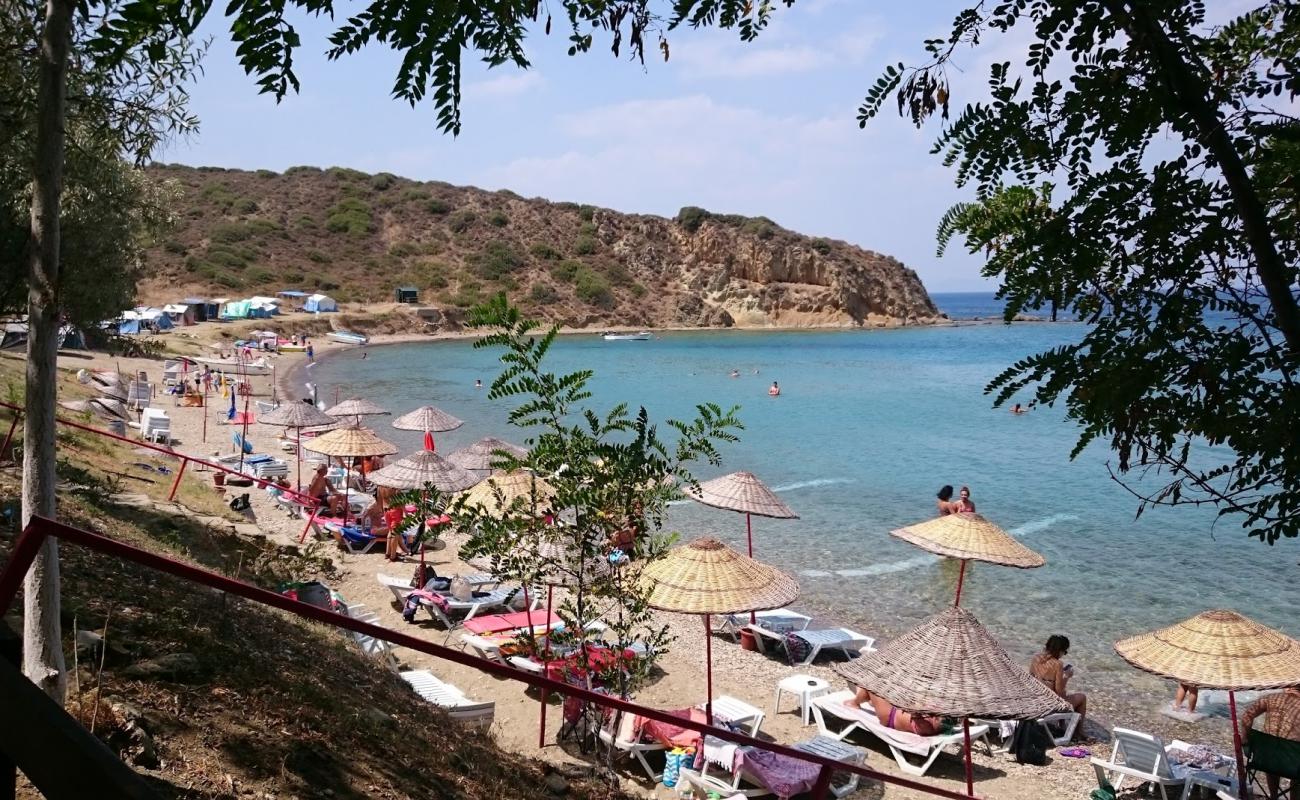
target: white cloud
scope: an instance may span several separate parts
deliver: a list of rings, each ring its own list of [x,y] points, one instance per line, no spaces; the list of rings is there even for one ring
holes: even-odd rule
[[[488,97],[503,97],[519,95],[541,86],[544,81],[540,73],[529,70],[517,70],[466,83],[463,93],[470,98],[477,96]]]
[[[789,28],[781,26],[779,17],[753,42],[742,42],[734,31],[692,32],[692,36],[674,42],[672,59],[687,77],[748,78],[797,74],[828,68],[841,68],[862,63],[883,35],[884,27],[877,17],[863,16],[847,23],[835,34],[826,39],[792,35]]]

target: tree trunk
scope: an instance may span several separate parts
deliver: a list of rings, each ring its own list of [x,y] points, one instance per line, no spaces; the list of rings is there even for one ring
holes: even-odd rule
[[[35,514],[53,518],[56,512],[55,433],[57,336],[60,323],[57,292],[60,260],[60,201],[63,180],[66,104],[66,76],[73,8],[72,0],[47,0],[45,24],[40,43],[39,89],[28,260],[29,290],[22,498],[22,516],[24,527]],[[61,640],[59,569],[57,543],[51,538],[43,546],[24,581],[24,673],[61,704],[67,687]]]

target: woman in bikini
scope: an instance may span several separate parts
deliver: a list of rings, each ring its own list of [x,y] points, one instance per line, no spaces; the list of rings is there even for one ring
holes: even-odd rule
[[[1071,705],[1080,716],[1076,729],[1075,740],[1083,735],[1087,706],[1087,699],[1085,693],[1068,693],[1067,688],[1068,681],[1074,676],[1073,666],[1064,664],[1063,657],[1069,653],[1070,641],[1066,636],[1057,634],[1050,636],[1045,645],[1043,651],[1035,655],[1030,661],[1028,671],[1048,688]]]
[[[941,718],[933,715],[916,714],[898,709],[882,697],[872,694],[869,690],[859,687],[854,697],[844,701],[847,706],[861,709],[864,703],[869,703],[881,724],[895,730],[913,733],[922,736],[938,735],[942,730]]]

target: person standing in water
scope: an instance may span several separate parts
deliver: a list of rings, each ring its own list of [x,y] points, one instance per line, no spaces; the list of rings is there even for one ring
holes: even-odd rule
[[[476,379],[475,382],[475,388],[477,389],[481,389],[482,387],[482,383],[481,379]]]
[[[309,363],[314,363],[314,349],[311,343],[307,341],[305,348],[305,352],[307,359]]]
[[[976,510],[975,505],[970,498],[971,492],[967,486],[962,486],[959,493],[959,499],[955,504],[955,512],[962,513],[974,513]]]
[[[773,397],[779,396],[781,391],[778,382],[774,381],[768,391],[768,394]]]

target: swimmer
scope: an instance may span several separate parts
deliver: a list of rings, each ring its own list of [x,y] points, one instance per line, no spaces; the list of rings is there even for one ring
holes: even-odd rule
[[[733,369],[730,373],[730,377],[733,378],[738,378],[740,375],[739,370],[735,369]]]
[[[482,387],[482,383],[481,379],[476,379],[475,384],[475,388],[477,389],[481,389]]]
[[[777,382],[774,381],[768,391],[768,395],[775,397],[780,395],[780,388]]]
[[[1020,414],[1028,413],[1028,409],[1023,407],[1020,403],[1016,403],[1010,410],[1010,413],[1019,415]]]

